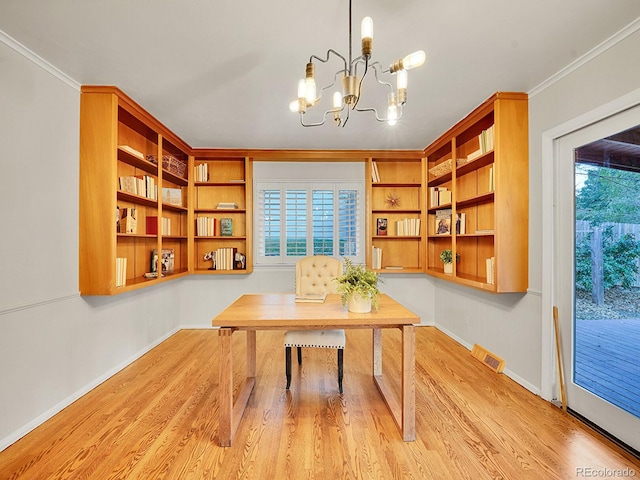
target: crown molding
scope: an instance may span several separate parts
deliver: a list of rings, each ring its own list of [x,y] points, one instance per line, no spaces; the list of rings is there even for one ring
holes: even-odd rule
[[[532,89],[528,92],[529,98],[534,96],[548,88],[555,83],[567,76],[603,53],[608,49],[613,47],[628,37],[640,30],[640,17],[639,17],[618,32],[611,36],[603,42],[586,53]]]
[[[57,68],[53,65],[1,30],[0,31],[0,42],[6,45],[44,70],[76,90],[80,91],[81,84],[76,81]]]

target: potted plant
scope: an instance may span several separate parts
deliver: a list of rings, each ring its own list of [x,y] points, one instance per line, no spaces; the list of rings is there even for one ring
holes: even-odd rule
[[[354,265],[350,259],[345,258],[346,267],[345,271],[342,275],[335,279],[338,284],[337,291],[341,293],[343,306],[347,306],[349,311],[357,313],[366,313],[371,311],[372,305],[377,311],[378,307],[377,296],[380,293],[377,285],[379,281],[382,281],[375,272],[369,270],[363,265]]]
[[[444,274],[453,274],[453,265],[452,267],[453,259],[453,253],[451,249],[446,249],[441,251],[440,255],[440,259],[444,265]],[[456,253],[456,262],[458,262],[460,258],[460,254]]]

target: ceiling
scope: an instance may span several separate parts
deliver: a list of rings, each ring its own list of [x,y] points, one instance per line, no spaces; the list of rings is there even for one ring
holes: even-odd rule
[[[312,54],[324,57],[329,47],[348,57],[348,0],[179,0],[1,0],[0,5],[0,30],[81,84],[116,85],[193,147],[279,149],[422,149],[496,91],[529,91],[640,17],[639,0],[535,0],[353,0],[353,57],[359,54],[360,19],[368,14],[374,20],[373,58],[386,66],[406,54],[422,48],[427,54],[427,64],[409,72],[408,101],[403,119],[393,127],[375,121],[370,113],[353,113],[345,128],[335,127],[331,121],[321,127],[303,128],[297,114],[289,112],[288,105],[297,95],[297,81],[304,76],[306,62]],[[367,94],[373,103],[378,94],[384,103],[387,91],[373,84],[364,86],[362,103]],[[333,74],[340,66],[334,63],[315,67]]]

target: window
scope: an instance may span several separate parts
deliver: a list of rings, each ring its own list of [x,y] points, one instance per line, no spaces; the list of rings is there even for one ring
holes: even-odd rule
[[[322,255],[351,258],[355,262],[364,263],[363,250],[364,182],[302,182],[298,181],[266,182],[257,181],[255,187],[256,203],[255,230],[257,238],[255,260],[255,265],[276,264],[293,264],[302,257],[310,255]]]

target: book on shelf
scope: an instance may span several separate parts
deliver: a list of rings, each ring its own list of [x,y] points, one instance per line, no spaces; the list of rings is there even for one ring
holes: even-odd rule
[[[126,286],[127,261],[127,257],[121,258],[119,256],[116,260],[116,287]]]
[[[326,299],[327,293],[317,293],[315,294],[296,294],[295,299],[295,303],[324,303]]]
[[[182,188],[172,188],[162,187],[162,199],[163,203],[178,206],[183,206],[182,199]]]
[[[159,262],[161,267],[160,270],[161,274],[170,273],[174,272],[175,260],[175,254],[174,249],[162,249],[162,253],[160,257],[156,248],[151,251],[150,266],[150,272],[157,274],[158,270],[158,264]]]
[[[451,225],[452,209],[443,209],[436,211],[435,220],[435,231],[436,235],[451,235]]]
[[[372,268],[373,270],[377,270],[382,268],[382,248],[377,248],[379,247],[372,246],[372,262],[371,260]]]
[[[396,236],[418,236],[420,233],[420,218],[406,218],[396,221]]]
[[[213,217],[209,217],[201,216],[196,219],[196,236],[216,236],[218,229],[217,223],[218,223],[217,219]]]
[[[136,208],[130,207],[125,207],[120,209],[121,211],[121,216],[119,225],[120,227],[120,233],[135,234],[137,233],[137,217]]]
[[[491,285],[495,284],[495,256],[494,258],[493,256],[486,259],[486,283],[491,284]]]
[[[145,158],[146,157],[142,153],[128,145],[119,145],[118,148],[119,149],[139,159],[144,160]]]
[[[490,151],[494,149],[494,126],[492,125],[487,129],[482,131],[479,136],[479,144],[481,153],[483,154]]]
[[[456,234],[461,235],[467,234],[466,233],[466,213],[462,212],[463,213],[457,213],[456,216]]]
[[[429,187],[430,207],[436,207],[441,205],[450,204],[452,199],[452,192],[446,187]]]
[[[137,176],[123,176],[119,177],[119,187],[121,191],[135,195],[155,200],[157,199],[157,187],[155,178],[148,175],[139,175]]]
[[[147,216],[146,219],[146,235],[158,235],[158,216]],[[171,219],[166,217],[162,217],[161,222],[161,229],[162,235],[171,235]]]
[[[219,203],[218,203],[216,208],[219,209],[238,209],[238,204],[235,202],[221,202]]]
[[[234,270],[236,265],[235,261],[236,261],[237,247],[220,247],[215,252],[214,270]]]
[[[194,166],[194,176],[195,182],[208,182],[209,180],[208,163],[202,163]]]
[[[388,225],[387,218],[377,218],[376,221],[376,235],[381,236],[386,236],[388,231]]]
[[[372,160],[372,183],[380,183],[380,177],[378,167],[376,162]]]
[[[233,228],[232,219],[230,218],[221,218],[220,221],[220,235],[223,236],[233,236]]]

